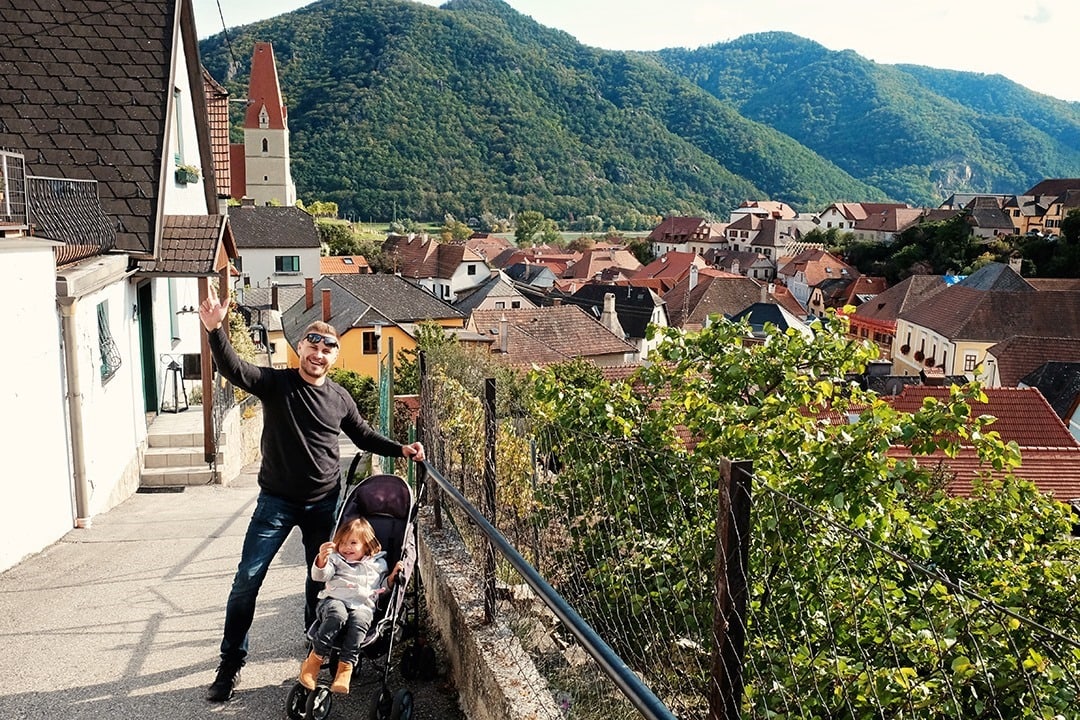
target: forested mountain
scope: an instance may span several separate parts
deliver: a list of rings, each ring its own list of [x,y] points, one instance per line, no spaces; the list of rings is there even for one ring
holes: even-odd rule
[[[1034,93],[1000,76],[940,70],[917,66],[876,64],[850,51],[836,52],[789,33],[762,33],[695,50],[666,50],[656,53],[664,63],[718,98],[733,103],[743,115],[781,131],[825,157],[859,179],[883,189],[891,197],[917,204],[931,204],[956,191],[1019,193],[1046,177],[1076,177],[1080,168],[1080,104],[1068,103]]]
[[[798,209],[815,210],[832,201],[897,199],[936,203],[947,192],[968,189],[1016,192],[1049,175],[1080,176],[1076,142],[1066,151],[1062,138],[1077,128],[1072,104],[1046,105],[1038,131],[1034,120],[1015,119],[1010,140],[1002,140],[993,119],[910,71],[875,65],[851,53],[835,53],[792,35],[755,36],[701,50],[630,54],[584,47],[566,33],[541,26],[498,0],[453,0],[439,9],[402,0],[323,0],[282,16],[232,30],[200,42],[204,65],[238,97],[244,97],[252,48],[255,41],[272,41],[289,113],[294,178],[301,198],[337,201],[343,213],[361,219],[469,217],[488,211],[502,217],[528,208],[560,220],[594,213],[612,224],[639,214],[701,214],[724,219],[732,207],[747,198],[784,200]],[[1011,144],[1027,142],[1024,160]],[[809,74],[798,56],[817,63]]]

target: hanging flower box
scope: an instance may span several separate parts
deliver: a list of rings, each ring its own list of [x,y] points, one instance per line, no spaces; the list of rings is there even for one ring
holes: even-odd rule
[[[910,349],[910,345],[903,345],[900,349],[901,353],[905,355],[909,353]]]
[[[916,351],[914,355],[914,359],[915,359],[917,363],[922,361],[924,357],[924,353],[921,351]]]
[[[198,167],[188,165],[178,165],[175,172],[175,178],[177,183],[183,185],[198,182],[200,174]]]

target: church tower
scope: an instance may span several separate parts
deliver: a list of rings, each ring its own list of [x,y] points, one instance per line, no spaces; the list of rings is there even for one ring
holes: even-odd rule
[[[287,110],[281,96],[272,45],[267,42],[255,43],[252,57],[248,103],[244,124],[243,162],[239,164],[239,147],[233,146],[232,196],[238,199],[245,196],[253,199],[255,204],[261,206],[273,202],[292,207],[296,202],[296,191],[291,175]],[[243,176],[236,172],[239,166],[243,168]]]

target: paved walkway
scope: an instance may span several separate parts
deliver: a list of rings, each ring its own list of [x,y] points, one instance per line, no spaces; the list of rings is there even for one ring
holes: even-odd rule
[[[251,653],[234,700],[223,704],[208,703],[203,696],[216,668],[226,598],[257,491],[254,464],[227,486],[190,487],[179,493],[138,493],[108,513],[95,517],[91,529],[73,530],[54,545],[0,575],[0,717],[18,719],[118,720],[123,718],[192,719],[218,715],[237,718],[285,718],[284,703],[303,658],[302,598],[305,570],[299,534],[295,530],[272,566],[263,587],[251,633]],[[453,694],[436,681],[409,684],[417,699],[413,718],[443,718],[457,714]],[[330,718],[366,718],[379,680],[368,665],[354,682],[352,694],[335,702]],[[405,685],[398,672],[390,673],[392,691]],[[441,697],[428,703],[424,696],[433,692]]]

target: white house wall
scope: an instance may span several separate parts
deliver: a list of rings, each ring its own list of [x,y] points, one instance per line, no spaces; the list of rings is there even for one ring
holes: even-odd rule
[[[65,426],[60,333],[55,294],[56,273],[52,245],[40,241],[0,240],[0,318],[0,328],[9,342],[8,350],[0,355],[0,374],[5,380],[0,386],[0,403],[3,430],[0,434],[0,455],[5,459],[1,478],[3,501],[0,505],[0,571],[8,569],[26,557],[50,545],[73,528],[74,513]]]
[[[141,456],[146,436],[146,418],[141,409],[143,405],[142,378],[139,353],[138,323],[133,312],[135,301],[134,285],[124,279],[79,299],[75,318],[76,346],[82,395],[82,422],[89,503],[89,518],[104,512],[128,498],[138,487]],[[97,315],[98,304],[107,302],[109,329],[120,355],[120,366],[109,380],[102,380]]]
[[[275,284],[303,286],[306,278],[318,281],[321,277],[319,248],[276,248],[272,249],[256,248],[243,248],[239,253],[242,259],[242,272],[252,287],[270,287]],[[279,256],[298,256],[300,264],[299,273],[279,273],[275,271],[275,258]]]
[[[457,268],[450,279],[450,302],[455,301],[460,292],[477,287],[487,282],[491,277],[491,272],[486,263],[479,261],[463,261]],[[473,275],[468,273],[469,267],[473,267]]]

